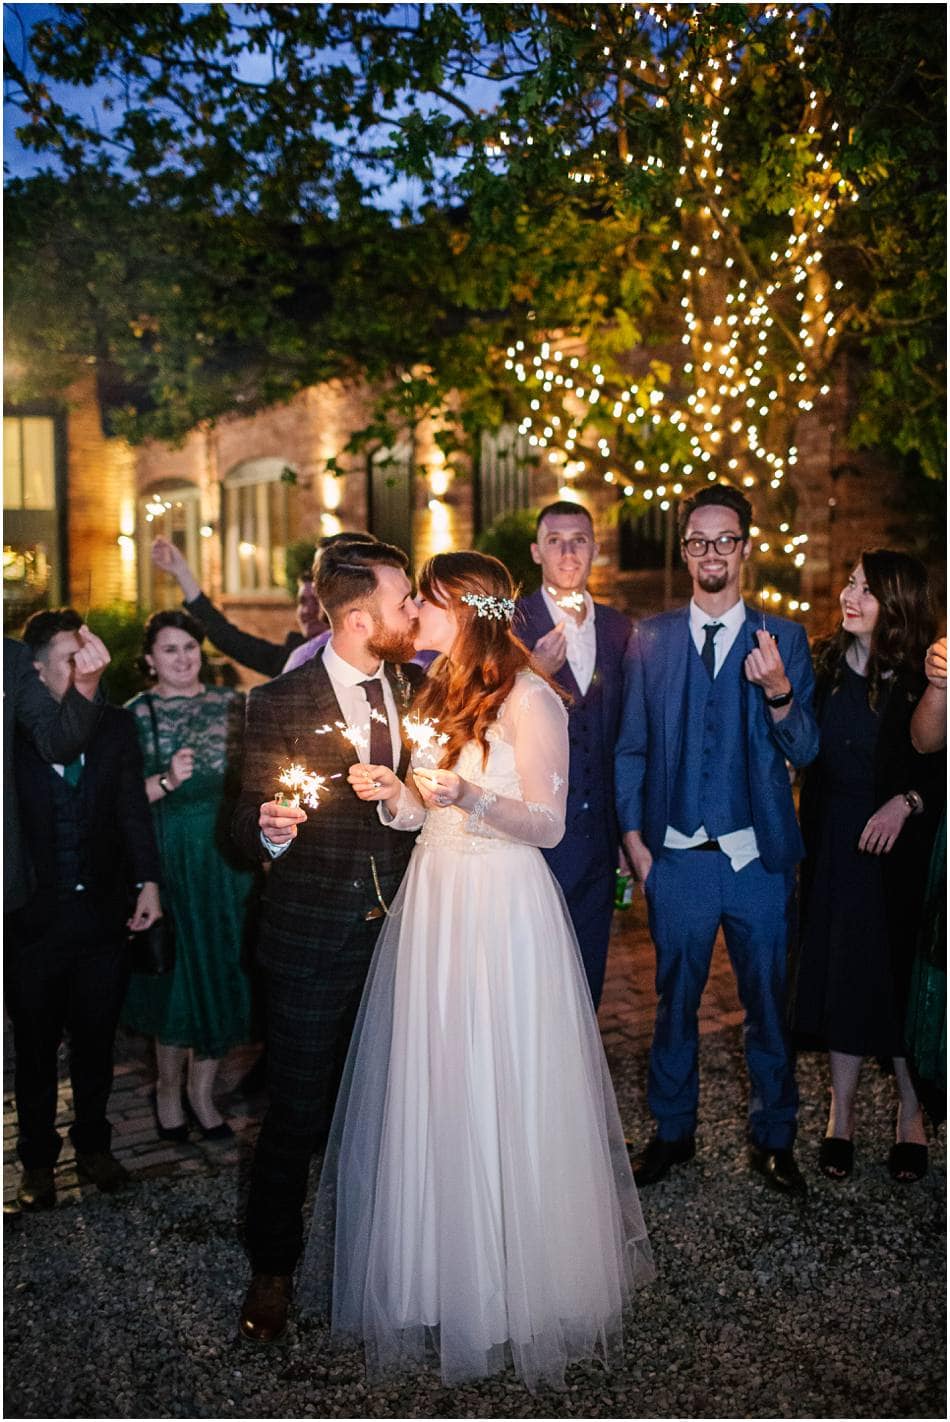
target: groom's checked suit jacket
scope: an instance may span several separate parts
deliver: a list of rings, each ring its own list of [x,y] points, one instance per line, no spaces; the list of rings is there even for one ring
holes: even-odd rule
[[[379,906],[373,866],[386,904],[395,895],[411,854],[415,835],[388,830],[380,823],[376,804],[359,800],[347,782],[347,769],[358,761],[357,753],[334,725],[342,718],[320,651],[304,666],[252,690],[248,698],[241,794],[232,821],[232,836],[248,856],[267,862],[269,855],[260,838],[259,807],[277,794],[279,773],[294,761],[328,779],[317,810],[309,809],[295,841],[271,866],[263,895],[258,957],[265,968],[283,975],[307,975],[319,969],[322,956],[338,951],[354,925]],[[401,717],[424,675],[418,666],[385,667]],[[404,778],[409,756],[404,747],[397,773]],[[330,732],[317,733],[329,724]]]

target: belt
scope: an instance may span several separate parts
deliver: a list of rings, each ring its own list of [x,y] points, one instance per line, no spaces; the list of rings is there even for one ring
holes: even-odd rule
[[[716,840],[707,840],[705,841],[688,847],[690,850],[711,852],[720,850],[720,843]]]

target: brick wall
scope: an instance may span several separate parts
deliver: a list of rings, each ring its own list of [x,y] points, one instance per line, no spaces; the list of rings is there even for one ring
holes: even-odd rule
[[[136,456],[125,442],[103,435],[92,376],[77,383],[68,393],[67,436],[69,570],[69,601],[81,611],[115,601],[135,600],[135,551],[132,545],[119,546],[119,534],[129,537],[134,533],[135,476]]]

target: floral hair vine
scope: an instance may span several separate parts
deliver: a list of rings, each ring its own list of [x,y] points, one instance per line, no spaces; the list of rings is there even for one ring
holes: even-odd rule
[[[511,622],[515,611],[515,602],[509,598],[500,598],[492,595],[471,593],[462,595],[460,601],[476,608],[476,614],[479,618],[484,617]]]

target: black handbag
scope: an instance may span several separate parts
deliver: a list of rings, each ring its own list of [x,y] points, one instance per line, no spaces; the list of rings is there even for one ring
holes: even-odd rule
[[[131,972],[151,976],[159,976],[172,972],[175,960],[175,938],[173,921],[167,913],[155,920],[148,928],[137,931],[129,931],[127,940],[130,950]]]

